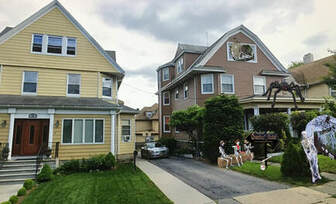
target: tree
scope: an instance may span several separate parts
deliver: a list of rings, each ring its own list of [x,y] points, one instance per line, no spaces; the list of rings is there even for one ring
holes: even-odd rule
[[[243,109],[239,103],[237,97],[235,96],[220,95],[208,99],[205,103],[205,107],[203,120],[204,125],[203,132],[204,130],[203,137],[204,143],[203,147],[203,151],[204,155],[210,162],[215,163],[219,154],[218,152],[218,148],[220,140],[224,140],[226,144],[225,149],[227,153],[232,152],[232,147],[235,139],[241,139],[243,132]]]
[[[305,130],[307,124],[316,117],[318,116],[317,111],[312,111],[300,112],[296,111],[292,113],[290,117],[290,119],[294,132],[295,130],[297,134],[300,138],[301,136],[301,132]]]
[[[292,69],[296,67],[300,66],[304,64],[302,61],[292,61],[290,65],[289,64],[288,69]]]
[[[334,53],[334,55],[335,63],[329,63],[323,64],[329,68],[329,75],[325,77],[324,76],[324,81],[327,85],[333,89],[336,89],[336,53],[335,53],[332,51],[329,52]]]
[[[175,127],[179,130],[181,131],[185,131],[188,135],[190,140],[191,140],[195,143],[197,156],[199,155],[199,149],[198,145],[201,137],[203,122],[202,124],[203,118],[203,114],[204,108],[198,107],[200,106],[194,105],[196,106],[192,106],[185,110],[175,111],[172,114],[170,122],[170,125]]]

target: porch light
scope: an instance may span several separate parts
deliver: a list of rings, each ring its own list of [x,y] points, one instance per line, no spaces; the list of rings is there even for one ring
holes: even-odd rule
[[[55,124],[56,128],[60,127],[59,126],[59,120],[57,120]]]
[[[2,128],[6,127],[7,121],[5,120],[3,120],[1,124],[1,127],[4,127]]]

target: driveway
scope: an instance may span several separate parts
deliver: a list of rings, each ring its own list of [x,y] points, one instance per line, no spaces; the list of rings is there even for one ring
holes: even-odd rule
[[[202,193],[214,200],[220,200],[220,203],[229,203],[233,201],[232,198],[237,196],[260,192],[271,191],[273,190],[289,188],[289,186],[273,182],[250,176],[233,171],[219,168],[202,162],[191,159],[188,159],[173,157],[166,159],[149,160],[151,163],[167,171],[201,192]]]

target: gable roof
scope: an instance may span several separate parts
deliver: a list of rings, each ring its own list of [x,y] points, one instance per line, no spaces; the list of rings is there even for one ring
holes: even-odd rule
[[[322,83],[323,81],[323,77],[327,76],[329,73],[329,68],[324,64],[331,63],[336,63],[336,55],[333,55],[326,57],[319,60],[290,69],[290,71],[292,75],[298,83],[303,84],[313,85],[315,84]]]
[[[86,31],[82,25],[80,25],[78,21],[63,7],[59,1],[55,0],[53,0],[53,1],[35,13],[13,28],[4,32],[1,32],[0,39],[0,45],[9,39],[14,36],[26,27],[30,25],[46,14],[50,11],[55,8],[58,8],[69,21],[86,37],[89,41],[109,63],[115,67],[122,76],[126,73],[125,72],[116,62],[110,55],[105,52],[105,51],[93,37]]]
[[[5,29],[0,32],[0,37],[12,29],[14,28],[12,27],[7,26],[4,28]]]
[[[158,118],[158,104],[156,103],[151,106],[149,107],[143,107],[140,111],[136,116],[135,119],[138,120],[157,120]],[[145,115],[146,113],[147,112],[152,112],[153,114],[151,118],[149,118]]]
[[[206,46],[195,45],[187,44],[178,43],[178,45],[176,53],[174,59],[178,58],[181,55],[185,52],[190,53],[200,54],[204,52],[208,47]]]
[[[259,37],[243,25],[241,25],[231,30],[226,33],[221,37],[207,49],[205,51],[201,56],[199,56],[191,66],[196,67],[200,66],[204,66],[211,58],[224,44],[228,39],[231,36],[241,32],[242,33],[250,38],[261,50],[265,55],[278,70],[284,73],[288,73],[287,69],[282,65],[279,61],[271,52],[259,38]]]

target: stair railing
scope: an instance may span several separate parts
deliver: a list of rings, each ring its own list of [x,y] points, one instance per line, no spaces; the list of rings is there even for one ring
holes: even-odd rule
[[[0,169],[1,169],[4,163],[4,161],[6,161],[8,159],[9,149],[8,143],[0,143]]]
[[[35,175],[37,176],[39,169],[39,168],[41,164],[44,160],[44,159],[48,159],[52,158],[58,160],[59,150],[59,146],[60,142],[52,142],[50,143],[46,143],[42,144],[40,148],[39,149],[38,153],[36,157],[36,164]],[[49,147],[51,146],[52,148]]]

